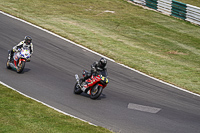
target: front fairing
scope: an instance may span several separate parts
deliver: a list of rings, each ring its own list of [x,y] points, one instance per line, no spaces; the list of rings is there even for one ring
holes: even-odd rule
[[[30,52],[29,48],[25,47],[21,49],[20,52],[15,52],[14,55],[14,59],[15,61],[19,60],[19,58],[26,60],[30,58]]]
[[[107,75],[102,76],[104,75],[99,75],[95,76],[93,75],[88,79],[85,81],[87,82],[89,87],[91,87],[95,85],[95,84],[99,84],[99,85],[103,86],[104,89],[109,82]]]
[[[21,51],[20,52],[21,58],[29,59],[30,57],[30,49],[27,47],[23,47]]]

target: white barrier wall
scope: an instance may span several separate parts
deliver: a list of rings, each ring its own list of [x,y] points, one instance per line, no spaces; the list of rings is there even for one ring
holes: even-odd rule
[[[156,10],[165,14],[177,17],[187,21],[191,22],[195,24],[200,25],[200,8],[195,6],[183,3],[178,1],[172,0],[131,0],[132,2],[143,5]]]
[[[144,0],[135,0],[132,2],[138,3],[136,4],[146,5],[146,1]]]
[[[165,14],[171,15],[171,11],[172,7],[171,6],[172,0],[158,0],[158,6],[157,4],[158,8],[157,10]]]
[[[186,13],[187,11],[186,16],[186,20],[196,24],[200,25],[200,8],[198,7],[187,4]]]

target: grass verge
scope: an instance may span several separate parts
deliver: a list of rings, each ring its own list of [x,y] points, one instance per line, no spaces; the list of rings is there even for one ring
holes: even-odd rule
[[[32,133],[41,132],[66,133],[110,133],[110,131],[104,128],[96,126],[91,125],[85,122],[83,122],[79,120],[65,115],[54,110],[50,108],[48,108],[44,105],[33,100],[29,98],[27,98],[16,92],[0,84],[0,102],[1,100],[0,107],[0,132],[3,133]]]
[[[200,0],[175,0],[186,4],[189,4],[195,6],[200,7]]]

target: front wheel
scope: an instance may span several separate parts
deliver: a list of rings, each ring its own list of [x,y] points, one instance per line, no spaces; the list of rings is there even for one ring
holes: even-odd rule
[[[18,64],[17,73],[21,73],[23,70],[25,66],[25,62],[23,61],[21,61],[21,64]]]
[[[103,90],[103,87],[98,85],[99,84],[95,85],[93,88],[92,86],[90,98],[93,99],[97,99],[101,94]]]

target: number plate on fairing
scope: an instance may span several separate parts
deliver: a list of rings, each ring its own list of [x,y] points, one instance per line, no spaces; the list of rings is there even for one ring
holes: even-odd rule
[[[104,81],[106,84],[110,82],[109,81],[108,78],[105,77],[101,75],[100,77],[102,81]]]

